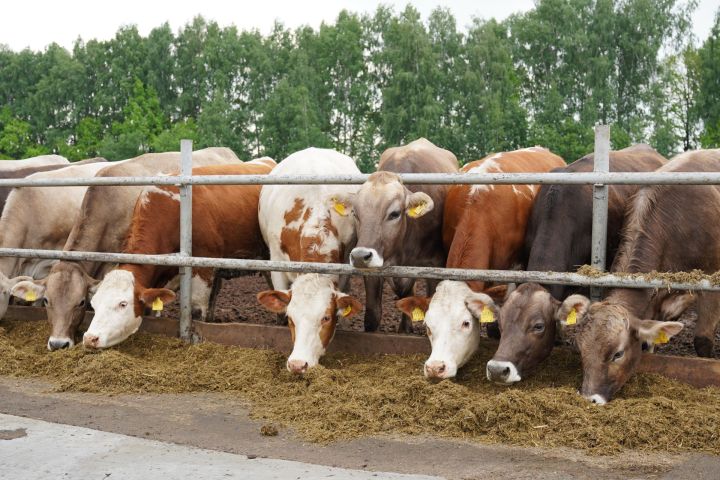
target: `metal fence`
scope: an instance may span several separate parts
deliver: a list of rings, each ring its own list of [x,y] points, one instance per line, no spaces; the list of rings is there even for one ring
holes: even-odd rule
[[[205,267],[265,271],[309,272],[330,274],[444,279],[451,280],[477,280],[501,282],[533,282],[591,287],[593,296],[598,297],[602,287],[655,288],[720,291],[720,287],[706,280],[695,282],[676,282],[608,274],[594,277],[568,272],[543,272],[508,270],[486,270],[397,266],[372,269],[358,269],[345,264],[330,264],[199,257],[192,257],[192,185],[222,185],[363,184],[369,175],[312,175],[270,176],[264,175],[192,176],[192,141],[182,139],[180,175],[145,177],[115,177],[60,179],[0,179],[0,186],[19,187],[48,186],[135,185],[174,185],[180,188],[180,253],[164,255],[151,255],[7,248],[0,248],[0,257],[11,256],[32,258],[149,264],[179,267],[181,275],[180,288],[180,337],[187,340],[192,339],[191,307],[190,309],[192,267]],[[597,126],[595,130],[595,168],[593,173],[435,174],[400,174],[404,184],[592,184],[593,191],[592,266],[605,270],[605,256],[608,206],[607,186],[623,184],[644,185],[664,184],[703,185],[720,185],[720,172],[644,173],[609,173],[609,127]]]

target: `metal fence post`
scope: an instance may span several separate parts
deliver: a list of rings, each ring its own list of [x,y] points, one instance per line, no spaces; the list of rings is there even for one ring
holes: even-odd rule
[[[593,189],[593,207],[591,265],[595,268],[604,271],[606,267],[607,228],[608,214],[608,186],[603,184],[594,184]],[[608,125],[595,125],[594,172],[607,173],[609,169],[610,129]],[[591,290],[591,299],[595,301],[600,300],[602,296],[602,289],[594,286]]]
[[[180,256],[187,257],[192,257],[192,185],[181,183],[179,187],[180,195]],[[192,341],[191,291],[192,267],[180,267],[180,312],[179,335],[183,340]],[[186,177],[192,176],[192,140],[181,140],[181,176]]]

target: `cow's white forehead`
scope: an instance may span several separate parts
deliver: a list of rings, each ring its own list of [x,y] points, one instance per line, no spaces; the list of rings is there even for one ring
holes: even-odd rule
[[[98,287],[96,294],[93,298],[99,297],[111,291],[115,292],[120,291],[128,291],[133,292],[135,283],[134,276],[131,272],[124,270],[113,270],[106,275]]]
[[[465,319],[472,316],[465,304],[466,297],[473,292],[465,282],[445,280],[439,283],[433,296],[426,316],[425,322],[434,330],[441,325],[450,323],[450,321],[458,318]]]
[[[314,274],[305,274],[298,276],[293,283],[291,289],[292,294],[290,303],[287,309],[288,316],[292,317],[294,321],[299,321],[304,319],[308,319],[320,321],[331,300],[332,295],[335,290],[333,276]]]

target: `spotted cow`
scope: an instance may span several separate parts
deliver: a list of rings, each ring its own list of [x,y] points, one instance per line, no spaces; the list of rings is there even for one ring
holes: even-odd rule
[[[267,185],[262,188],[259,205],[259,217],[262,234],[269,248],[271,260],[328,263],[340,263],[345,260],[355,241],[354,221],[350,215],[351,206],[342,201],[343,196],[358,189],[352,186],[317,185]],[[342,292],[338,287],[338,277],[334,275],[302,274],[287,272],[271,272],[274,290],[260,292],[257,296],[259,302],[270,311],[286,314],[294,347],[287,361],[287,370],[299,374],[316,365],[333,337],[338,318],[360,312],[361,306],[356,299]],[[358,168],[350,157],[328,149],[309,148],[292,154],[280,163],[270,175],[334,174],[360,174]]]

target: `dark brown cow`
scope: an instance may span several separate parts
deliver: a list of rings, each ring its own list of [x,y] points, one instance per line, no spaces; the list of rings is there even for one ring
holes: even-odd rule
[[[404,146],[390,148],[382,154],[377,172],[371,175],[352,200],[358,239],[356,247],[350,252],[350,265],[360,268],[400,265],[442,267],[445,263],[445,252],[443,247],[441,231],[445,199],[448,189],[447,185],[403,185],[397,174],[402,173],[453,173],[458,171],[458,163],[454,154],[433,144],[422,137]],[[366,276],[364,280],[366,292],[365,331],[377,331],[382,314],[382,278]],[[413,292],[414,280],[406,278],[394,278],[389,280],[397,296],[402,299]],[[413,330],[408,316],[403,316],[398,330],[405,332]],[[431,294],[437,282],[431,280],[428,285]]]
[[[590,263],[592,219],[592,185],[543,185],[533,206],[525,241],[528,254],[527,269],[533,271],[571,271],[584,264]],[[499,324],[502,334],[497,352],[487,366],[487,375],[490,380],[500,383],[512,383],[519,380],[549,355],[556,340],[556,319],[549,313],[553,300],[537,293],[539,286],[522,287],[507,299]],[[612,262],[620,241],[626,206],[639,187],[631,185],[614,185],[609,188],[607,243],[608,261]],[[654,171],[667,161],[648,145],[637,145],[618,151],[610,152],[610,171]],[[593,171],[594,157],[590,154],[565,168],[552,170],[556,172],[582,172]],[[555,299],[561,300],[568,294],[568,288],[560,284],[546,287]]]
[[[445,243],[449,248],[447,266],[451,268],[482,269],[508,269],[518,262],[521,255],[528,216],[538,188],[531,185],[460,185],[451,187],[446,200],[443,234]],[[423,297],[410,297],[399,301],[398,306],[402,311],[419,318],[424,317],[433,351],[425,366],[426,376],[445,378],[454,376],[458,368],[468,360],[478,347],[480,322],[494,325],[493,320],[496,316],[486,283],[481,281],[463,282],[446,280],[440,283],[431,300]],[[466,165],[461,171],[469,173],[501,173],[546,172],[565,163],[560,157],[540,146],[515,151],[499,153]]]
[[[260,185],[196,185],[193,189],[193,216],[192,235],[194,256],[206,257],[267,258],[267,251],[260,232],[257,214]],[[94,348],[104,348],[117,344],[136,331],[140,324],[144,306],[161,311],[163,303],[176,298],[173,291],[162,287],[178,273],[177,267],[123,264],[105,276],[91,302],[95,312],[92,322],[83,338],[83,345]],[[167,254],[179,251],[180,205],[178,188],[173,186],[148,187],[139,197],[133,215],[124,253]],[[221,165],[193,168],[193,175],[258,175],[270,173],[275,164],[271,159],[231,165]],[[209,306],[215,270],[211,268],[194,268],[192,278],[193,288],[191,302],[193,309],[205,313]]]

